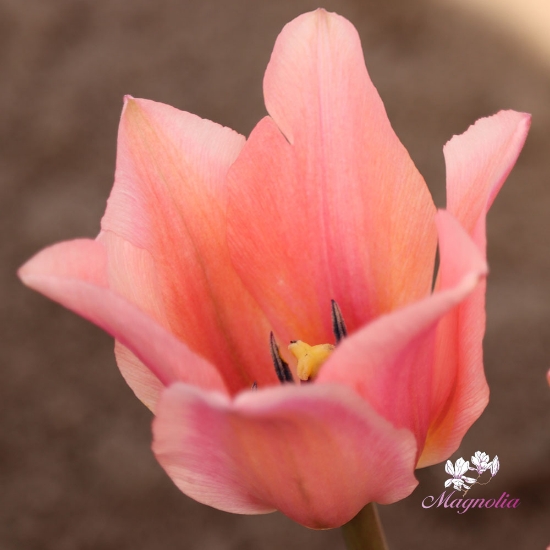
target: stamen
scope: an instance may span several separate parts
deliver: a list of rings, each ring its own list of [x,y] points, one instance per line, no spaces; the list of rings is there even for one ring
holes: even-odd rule
[[[251,390],[257,390],[258,387],[257,382],[258,381],[254,381],[251,387]]]
[[[347,331],[346,327],[340,308],[335,300],[331,300],[331,305],[332,321],[333,331],[337,345],[347,335]]]
[[[279,351],[273,332],[270,332],[270,350],[276,373],[278,378],[281,383],[294,382],[292,374],[288,365],[282,358]]]

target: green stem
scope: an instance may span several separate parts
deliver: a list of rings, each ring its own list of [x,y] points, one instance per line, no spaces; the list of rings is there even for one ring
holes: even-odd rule
[[[343,536],[348,550],[388,550],[387,544],[375,503],[370,503],[361,510],[355,517],[342,527]]]

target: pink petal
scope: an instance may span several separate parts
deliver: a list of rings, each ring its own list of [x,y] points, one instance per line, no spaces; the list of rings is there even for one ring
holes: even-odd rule
[[[318,10],[299,17],[286,26],[278,38],[264,80],[265,102],[270,115],[258,124],[229,173],[228,231],[232,257],[239,274],[283,339],[300,339],[314,344],[332,340],[330,320],[330,299],[338,302],[352,332],[378,315],[428,295],[431,286],[436,240],[433,203],[423,180],[390,126],[382,103],[366,71],[359,38],[353,26],[341,16]]]
[[[158,459],[178,487],[193,499],[225,511],[248,514],[266,513],[278,509],[295,521],[312,528],[338,527],[349,520],[369,501],[390,503],[408,496],[417,484],[413,475],[416,446],[413,436],[405,430],[397,430],[373,412],[368,405],[346,388],[309,386],[278,387],[241,393],[234,402],[216,393],[206,393],[182,384],[176,384],[165,391],[161,398],[153,426],[154,436],[153,449]]]
[[[230,262],[225,236],[226,202],[224,183],[227,170],[243,146],[244,138],[231,130],[162,104],[129,98],[126,102],[120,125],[115,183],[102,224],[100,239],[108,251],[109,285],[148,314],[192,349],[217,367],[232,392],[249,387],[255,381],[263,385],[277,382],[268,352],[270,328],[258,306],[245,289]],[[128,359],[119,353],[118,362]]]
[[[153,259],[147,251],[136,247],[123,239],[111,231],[104,231],[96,238],[109,252],[107,276],[110,288],[116,289],[118,294],[133,304],[138,304],[140,309],[170,332],[170,328],[164,306],[159,296],[159,283]],[[115,357],[123,377],[139,398],[143,402],[153,410],[163,386],[145,365],[120,342],[115,342]]]
[[[155,411],[157,402],[164,388],[163,384],[144,363],[137,358],[130,350],[119,342],[115,340],[115,355],[117,363],[123,377],[135,394],[151,411]]]
[[[107,260],[105,250],[99,242],[84,239],[61,243],[45,249],[29,260],[19,271],[19,275],[24,283],[98,325],[108,332],[145,364],[150,372],[135,374],[136,384],[132,387],[148,406],[153,407],[162,384],[166,385],[178,380],[189,382],[205,389],[211,389],[223,392],[227,391],[219,374],[207,361],[190,351],[187,347],[140,310],[106,286],[107,280],[106,266]]]
[[[440,242],[441,269],[444,276],[440,291],[425,299],[379,318],[342,342],[321,370],[317,380],[318,384],[339,382],[353,388],[360,395],[382,416],[388,419],[397,427],[407,428],[416,435],[419,451],[422,450],[428,429],[433,419],[433,395],[436,390],[434,379],[434,350],[438,324],[444,316],[454,309],[477,287],[487,271],[486,264],[477,248],[455,219],[446,211],[439,211],[436,218]]]
[[[437,400],[433,402],[436,413],[419,466],[425,466],[436,463],[446,458],[457,449],[465,433],[482,412],[488,402],[489,392],[483,369],[482,341],[485,329],[485,282],[483,282],[463,304],[440,324],[437,341],[437,356],[435,378]],[[520,153],[530,125],[530,115],[508,111],[503,111],[494,116],[479,120],[463,134],[450,140],[444,148],[447,170],[447,187],[448,207],[469,233],[484,256],[486,244],[485,221],[487,212]],[[445,283],[440,275],[438,285]]]
[[[526,139],[532,117],[528,114],[511,111],[502,111],[491,117],[480,119],[463,134],[452,138],[444,147],[444,151],[447,173],[447,209],[455,216],[483,250],[485,245],[485,217],[493,201],[514,165]]]

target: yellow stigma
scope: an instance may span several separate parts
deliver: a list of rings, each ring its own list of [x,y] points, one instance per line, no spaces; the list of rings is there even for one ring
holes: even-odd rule
[[[311,378],[315,378],[323,364],[334,350],[334,346],[330,344],[323,344],[312,346],[299,340],[291,342],[288,348],[298,361],[297,366],[297,375],[301,380],[306,381]]]

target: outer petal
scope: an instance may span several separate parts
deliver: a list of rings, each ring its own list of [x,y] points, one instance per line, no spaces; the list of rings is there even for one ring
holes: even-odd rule
[[[264,80],[264,94],[269,117],[259,123],[229,173],[228,227],[232,257],[241,277],[256,298],[282,338],[324,343],[332,338],[330,322],[330,299],[337,300],[352,331],[378,315],[427,295],[431,286],[436,239],[433,217],[435,209],[425,183],[390,126],[382,103],[366,71],[359,38],[353,26],[341,16],[318,10],[299,17],[286,26],[278,38]]]
[[[140,310],[107,287],[106,254],[102,245],[96,241],[86,240],[76,240],[55,245],[40,252],[25,264],[19,271],[19,275],[25,284],[49,297],[98,325],[116,338],[147,366],[150,372],[140,377],[136,385],[143,387],[138,395],[149,407],[153,406],[161,386],[180,380],[208,389],[226,392],[225,386],[219,374],[206,360],[190,351],[187,347]]]
[[[489,391],[483,371],[482,342],[485,329],[485,281],[469,298],[439,326],[435,377],[437,390],[435,394],[434,409],[439,411],[431,426],[427,443],[419,465],[424,466],[440,462],[455,451],[467,430],[480,415],[488,402]],[[530,115],[506,110],[492,117],[480,120],[465,133],[450,140],[444,148],[447,170],[447,185],[448,209],[456,217],[471,236],[485,258],[485,221],[488,210],[514,164],[526,138],[530,123]],[[445,284],[441,275],[437,284]]]
[[[196,500],[226,511],[249,514],[269,512],[278,509],[295,521],[312,528],[337,527],[349,520],[369,501],[389,503],[408,496],[417,484],[413,474],[416,447],[413,436],[406,430],[397,430],[377,415],[357,396],[345,388],[315,387],[279,387],[240,394],[234,402],[214,393],[205,393],[182,384],[176,384],[163,393],[153,426],[154,438],[153,448],[157,458],[180,489]]]
[[[378,319],[343,341],[322,368],[316,383],[337,382],[350,386],[372,405],[378,413],[391,421],[395,426],[408,428],[416,435],[419,451],[423,448],[427,432],[434,415],[432,403],[435,386],[433,377],[435,341],[438,324],[442,318],[455,308],[474,290],[486,273],[487,267],[478,249],[454,218],[444,210],[437,213],[437,221],[440,237],[440,251],[442,271],[446,274],[445,283],[440,290],[429,297]]]
[[[242,148],[245,139],[231,130],[162,104],[129,98],[125,104],[120,125],[115,183],[102,224],[102,233],[99,238],[108,250],[109,285],[135,304],[218,368],[232,393],[257,381],[261,385],[274,383],[276,379],[269,357],[268,346],[269,327],[258,306],[248,293],[232,267],[227,249],[225,231],[226,215],[224,182],[227,170]],[[119,351],[117,357],[123,371],[135,368],[132,357]]]
[[[115,356],[122,375],[130,387],[136,395],[151,411],[155,411],[157,401],[164,387],[163,383],[159,380],[147,366],[141,361],[126,347],[119,341],[115,341]],[[221,379],[219,372],[217,376]]]
[[[530,115],[513,111],[501,111],[497,115],[479,120],[462,135],[455,136],[445,145],[444,150],[447,172],[447,208],[474,238],[481,249],[485,242],[485,217],[496,196],[514,165],[526,139],[531,120]]]

